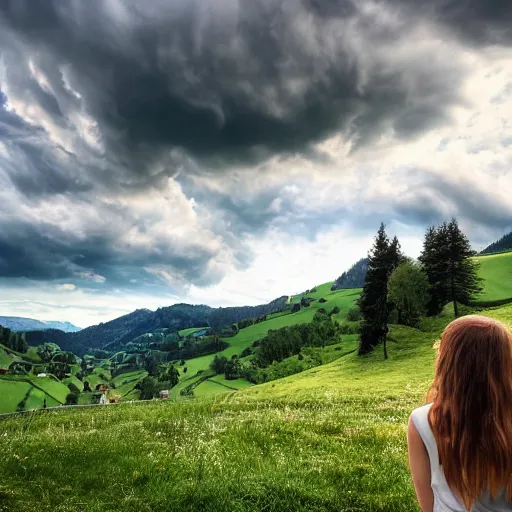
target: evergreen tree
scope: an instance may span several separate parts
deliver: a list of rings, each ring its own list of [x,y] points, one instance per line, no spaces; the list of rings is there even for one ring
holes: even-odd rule
[[[384,355],[387,359],[386,337],[388,332],[388,323],[389,309],[387,301],[387,288],[390,275],[403,259],[399,243],[396,237],[390,243],[385,231],[385,227],[382,223],[375,238],[374,245],[368,256],[368,266],[362,293],[358,303],[363,317],[360,340],[359,355],[370,352],[379,342],[384,342]]]
[[[436,228],[433,226],[428,228],[425,237],[422,254],[420,255],[419,259],[427,276],[429,285],[429,300],[427,304],[427,314],[430,316],[438,315],[442,310],[445,304],[449,302],[449,291],[447,287],[446,277],[448,256],[447,251],[447,224],[444,223]]]
[[[454,313],[457,318],[459,314],[458,303],[467,304],[482,290],[480,285],[481,279],[477,276],[478,264],[470,258],[476,254],[471,248],[467,238],[460,229],[456,220],[452,219],[449,224],[445,222],[436,228],[432,227],[428,229],[425,238],[423,252],[419,258],[428,277],[430,298],[427,308],[428,315],[436,315],[440,313],[445,305],[451,301],[454,305]]]
[[[478,276],[478,264],[471,257],[477,253],[472,250],[468,239],[462,232],[459,227],[456,219],[452,219],[447,228],[447,233],[449,260],[448,270],[449,282],[449,297],[454,306],[454,314],[456,318],[459,316],[458,303],[467,304],[471,302],[477,294],[483,290],[480,284],[482,280]]]
[[[26,353],[28,350],[28,344],[26,340],[25,333],[24,333],[20,336],[19,349],[18,351],[22,353]]]

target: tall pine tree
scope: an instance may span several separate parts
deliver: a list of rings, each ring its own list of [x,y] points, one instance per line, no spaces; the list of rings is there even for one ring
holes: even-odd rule
[[[423,250],[419,258],[424,270],[427,274],[429,285],[429,299],[427,305],[427,314],[430,316],[438,315],[442,310],[445,304],[449,302],[449,291],[447,286],[446,277],[448,261],[446,238],[447,224],[445,223],[437,227],[432,226],[427,229],[423,245]]]
[[[384,342],[384,355],[387,359],[386,337],[389,330],[387,325],[389,313],[387,298],[388,279],[393,271],[403,259],[399,243],[396,237],[390,243],[385,231],[385,227],[382,223],[375,238],[374,245],[368,256],[368,266],[364,285],[359,304],[363,317],[363,322],[361,332],[359,350],[360,355],[370,352],[379,342]]]
[[[469,304],[482,289],[480,285],[482,279],[478,277],[478,263],[470,257],[477,254],[472,250],[468,239],[462,232],[459,227],[456,219],[452,219],[447,228],[447,236],[449,260],[448,268],[449,282],[449,295],[454,307],[454,314],[456,318],[459,316],[458,303]]]
[[[459,303],[469,304],[482,289],[480,285],[481,280],[478,276],[478,265],[471,257],[477,254],[471,249],[469,241],[460,229],[456,220],[452,219],[449,223],[444,223],[436,228],[429,228],[425,236],[424,247],[420,260],[427,275],[429,284],[430,299],[428,305],[428,315],[438,315],[447,303],[453,302],[455,318],[459,316]]]

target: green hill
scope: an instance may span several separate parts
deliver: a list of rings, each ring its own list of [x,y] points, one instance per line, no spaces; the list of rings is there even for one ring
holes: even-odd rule
[[[427,320],[421,330],[392,325],[389,338],[389,359],[385,362],[380,348],[368,356],[360,357],[350,354],[331,363],[287,378],[234,393],[216,393],[222,384],[212,382],[207,386],[217,394],[185,403],[154,402],[58,412],[2,421],[0,440],[0,475],[2,479],[2,504],[9,511],[87,510],[92,512],[145,510],[236,511],[340,511],[404,512],[419,511],[408,470],[406,447],[406,424],[410,411],[422,403],[433,372],[434,353],[432,344],[450,318],[447,312],[443,317]],[[483,313],[512,323],[512,305],[507,305]],[[129,489],[128,493],[117,493],[118,489]],[[28,474],[32,485],[25,485]]]
[[[15,357],[13,354],[8,351],[4,347],[0,345],[0,369],[7,369]]]
[[[512,252],[501,253],[483,256],[479,256],[474,259],[480,263],[480,269],[479,274],[484,279],[483,286],[483,291],[481,295],[477,300],[479,302],[488,302],[505,301],[509,298],[512,302]]]
[[[283,327],[311,322],[317,310],[323,308],[329,311],[338,306],[340,310],[338,317],[342,318],[353,305],[360,295],[360,290],[339,290],[334,292],[330,292],[332,282],[317,286],[317,291],[306,296],[316,299],[310,305],[295,313],[288,312],[284,314],[270,315],[268,320],[241,329],[236,336],[222,339],[231,345],[220,353],[200,357],[188,360],[184,366],[179,368],[181,376],[179,384],[171,390],[171,397],[180,399],[180,392],[185,388],[204,379],[215,356],[220,355],[230,358],[234,355],[240,355],[243,350],[248,347],[255,341],[264,338],[269,330],[275,330]],[[252,385],[246,381],[229,381],[217,376],[217,381],[228,387],[240,389]],[[202,382],[197,388],[202,396],[206,393],[208,387],[216,392],[220,389],[216,386],[210,386]],[[292,302],[300,302],[300,296],[292,298]],[[187,367],[187,374],[183,373],[183,367]],[[321,297],[326,302],[318,302]]]

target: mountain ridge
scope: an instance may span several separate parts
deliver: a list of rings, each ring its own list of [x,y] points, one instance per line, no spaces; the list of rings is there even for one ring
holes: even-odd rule
[[[27,317],[9,316],[0,316],[0,325],[8,328],[16,332],[36,329],[41,330],[58,329],[64,332],[77,332],[83,329],[67,321],[47,321],[39,320]]]
[[[107,345],[121,349],[126,343],[143,334],[162,328],[167,328],[177,331],[187,328],[209,326],[217,330],[246,318],[251,318],[280,311],[286,303],[288,296],[282,296],[268,303],[255,306],[244,306],[221,308],[215,308],[205,305],[194,305],[182,303],[160,308],[154,311],[146,309],[139,309],[110,321],[87,327],[78,332],[65,332],[54,329],[32,330],[24,332],[29,345],[35,345],[47,342],[55,342],[64,350],[68,350],[82,356],[87,349],[101,349]]]

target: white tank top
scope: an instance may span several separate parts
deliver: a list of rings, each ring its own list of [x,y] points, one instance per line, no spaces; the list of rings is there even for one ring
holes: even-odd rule
[[[432,405],[432,403],[413,410],[411,417],[415,427],[420,435],[427,450],[430,462],[431,472],[431,485],[434,496],[434,505],[433,512],[466,512],[464,507],[451,490],[446,481],[442,467],[439,463],[439,459],[436,441],[428,421],[428,413]],[[471,510],[471,512],[508,512],[512,511],[512,502],[506,502],[505,490],[493,500],[490,500],[488,493],[484,494]]]

